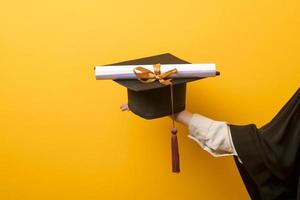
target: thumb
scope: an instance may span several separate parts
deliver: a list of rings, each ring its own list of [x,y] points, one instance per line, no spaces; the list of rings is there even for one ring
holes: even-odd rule
[[[130,111],[129,106],[128,108],[128,104],[122,104],[120,107],[121,111]]]

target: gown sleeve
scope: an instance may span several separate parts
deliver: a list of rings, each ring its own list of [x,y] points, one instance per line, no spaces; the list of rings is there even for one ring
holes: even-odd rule
[[[300,142],[300,87],[296,92],[284,106],[269,123],[258,129],[255,124],[241,125],[237,125],[229,124],[230,129],[233,142],[238,155],[244,165],[240,164],[235,156],[235,161],[246,187],[252,199],[257,200],[263,199],[270,200],[279,199],[277,200],[300,199],[299,183],[300,165],[300,148],[299,150]]]

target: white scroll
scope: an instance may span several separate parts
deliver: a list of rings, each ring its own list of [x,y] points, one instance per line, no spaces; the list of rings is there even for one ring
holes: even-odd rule
[[[177,73],[170,76],[170,78],[186,78],[203,77],[207,77],[216,76],[216,65],[214,64],[161,64],[161,73],[163,73],[170,70],[175,68],[177,69]],[[95,69],[95,73],[96,79],[136,79],[136,77],[133,70],[134,68],[139,66],[147,69],[152,71],[153,73],[153,65],[118,65],[114,66],[96,66]]]

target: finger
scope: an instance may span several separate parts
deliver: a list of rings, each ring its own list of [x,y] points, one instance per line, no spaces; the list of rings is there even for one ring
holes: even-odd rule
[[[130,110],[128,106],[128,104],[122,104],[120,107],[121,111],[129,111]]]

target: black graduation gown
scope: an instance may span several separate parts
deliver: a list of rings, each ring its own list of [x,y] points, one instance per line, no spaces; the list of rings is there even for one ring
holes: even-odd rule
[[[300,87],[296,92],[273,119],[269,123],[258,129],[255,124],[241,125],[237,125],[229,124],[232,136],[233,143],[242,164],[238,161],[237,157],[233,157],[249,194],[253,200],[300,200],[300,142]]]

